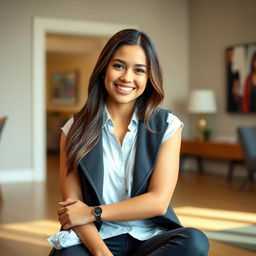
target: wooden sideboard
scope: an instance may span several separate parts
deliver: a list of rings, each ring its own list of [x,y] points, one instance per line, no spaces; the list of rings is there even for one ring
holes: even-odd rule
[[[233,176],[234,166],[238,163],[243,163],[244,159],[241,147],[239,143],[230,143],[210,141],[188,140],[182,140],[181,147],[181,170],[183,166],[186,157],[192,157],[196,158],[198,167],[199,174],[203,172],[203,159],[206,158],[216,159],[223,160],[227,160],[229,163],[229,167],[227,180],[231,180]]]

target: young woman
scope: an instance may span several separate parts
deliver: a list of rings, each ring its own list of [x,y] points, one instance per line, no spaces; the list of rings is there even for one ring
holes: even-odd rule
[[[53,251],[51,255],[100,256],[141,256],[146,255],[203,256],[208,255],[208,240],[202,232],[193,228],[183,228],[179,221],[171,208],[170,203],[177,181],[179,166],[179,158],[182,124],[179,119],[168,111],[158,107],[164,96],[161,72],[157,55],[150,39],[146,34],[132,29],[126,29],[115,34],[108,42],[100,55],[90,79],[88,93],[88,99],[85,105],[63,128],[61,139],[60,178],[63,201],[58,212],[60,222],[63,230],[71,230],[80,238],[81,244]]]

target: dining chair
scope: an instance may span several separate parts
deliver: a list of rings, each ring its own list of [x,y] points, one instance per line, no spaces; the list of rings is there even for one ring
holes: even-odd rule
[[[245,187],[248,182],[250,182],[254,181],[254,174],[256,171],[256,126],[239,126],[237,130],[238,134],[239,142],[240,140],[242,150],[244,157],[245,162],[245,166],[247,170],[247,175],[244,180],[240,188],[239,187],[239,191],[242,191]]]

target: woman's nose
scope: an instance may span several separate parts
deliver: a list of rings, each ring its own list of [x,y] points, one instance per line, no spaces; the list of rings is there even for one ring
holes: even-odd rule
[[[132,82],[133,76],[132,72],[129,70],[125,70],[127,71],[124,71],[120,78],[123,82],[129,83]]]

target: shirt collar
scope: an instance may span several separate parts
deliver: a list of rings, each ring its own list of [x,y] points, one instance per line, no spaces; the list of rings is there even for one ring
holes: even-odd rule
[[[110,120],[113,124],[113,120],[112,122],[110,115],[106,106],[105,104],[103,114],[103,127],[105,127]]]
[[[132,116],[131,121],[128,127],[129,130],[132,131],[138,126],[139,119],[137,111],[137,109],[134,110],[136,111],[134,111]]]
[[[113,127],[114,127],[114,123],[109,113],[106,105],[105,104],[103,115],[103,128],[107,126],[107,124],[109,124]],[[139,119],[138,114],[136,108],[135,111],[133,113],[130,124],[129,123],[128,129],[131,131],[137,127],[138,125]]]

